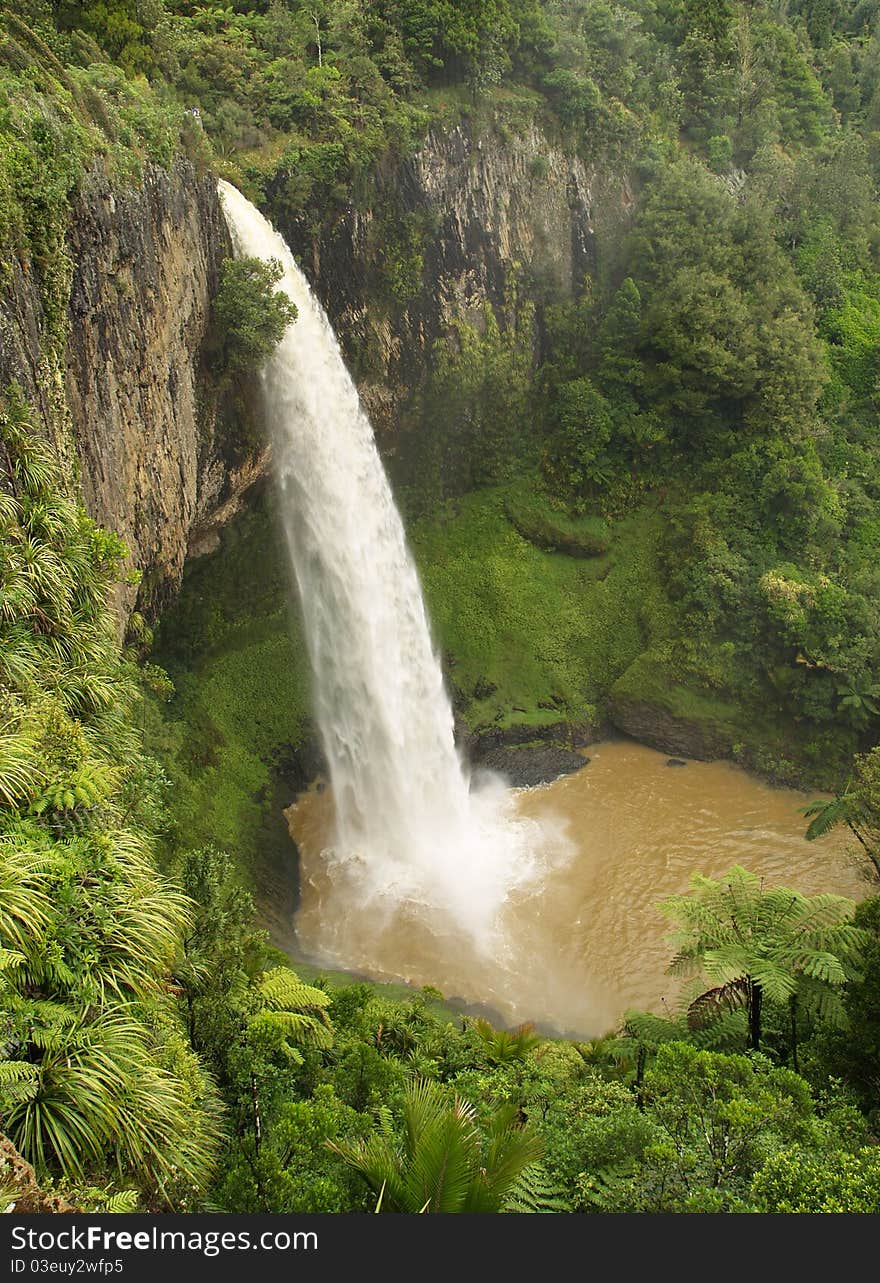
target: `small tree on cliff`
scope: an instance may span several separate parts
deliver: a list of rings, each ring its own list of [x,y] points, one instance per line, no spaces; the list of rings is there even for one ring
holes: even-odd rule
[[[689,893],[668,898],[659,908],[679,926],[669,939],[679,949],[668,970],[673,974],[702,974],[716,984],[697,995],[688,1008],[689,1024],[698,1029],[725,1011],[744,1007],[748,1016],[749,1046],[756,1051],[761,1045],[763,1000],[790,1004],[793,1053],[796,1046],[797,1004],[804,999],[831,1017],[842,1008],[839,994],[850,975],[862,934],[853,924],[854,902],[831,893],[810,897],[786,888],[764,888],[763,880],[736,865],[718,881],[694,874]]]
[[[287,295],[273,288],[282,279],[283,269],[278,261],[245,257],[225,260],[221,268],[221,283],[214,300],[214,319],[218,360],[224,380],[233,380],[236,376],[259,368],[270,356],[297,314],[297,309]]]

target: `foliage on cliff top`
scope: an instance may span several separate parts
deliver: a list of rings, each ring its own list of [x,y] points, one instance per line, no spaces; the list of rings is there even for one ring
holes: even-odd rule
[[[874,108],[876,50],[869,39],[872,5],[817,23],[812,10],[783,16],[774,7],[665,1],[647,8],[633,0],[614,6],[595,0],[563,5],[532,0],[471,0],[466,6],[443,0],[293,0],[289,3],[158,0],[148,6],[117,0],[96,6],[67,0],[53,14],[75,59],[88,40],[125,71],[172,87],[182,104],[197,109],[220,154],[238,165],[240,177],[269,194],[277,210],[322,219],[327,208],[358,197],[377,161],[406,153],[444,109],[436,94],[464,93],[463,109],[474,112],[495,96],[502,114],[510,86],[523,87],[543,101],[545,121],[571,146],[595,156],[633,157],[678,137],[716,166],[742,162],[767,140],[795,148],[814,145],[835,127],[834,108],[848,115]],[[29,0],[24,10],[46,30],[51,22],[48,4]]]
[[[23,6],[25,16],[39,19],[33,28],[6,7],[0,8],[0,290],[9,289],[13,254],[37,282],[46,320],[42,338],[44,352],[58,354],[64,341],[70,270],[65,244],[71,201],[88,167],[100,162],[121,182],[137,181],[147,160],[168,166],[192,130],[181,108],[144,80],[130,80],[119,67],[109,63],[93,40],[64,41],[49,21],[47,5]]]

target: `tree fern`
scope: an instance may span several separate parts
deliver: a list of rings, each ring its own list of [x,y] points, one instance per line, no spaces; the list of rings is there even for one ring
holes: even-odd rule
[[[327,1011],[331,1000],[324,991],[305,984],[290,968],[278,967],[266,973],[260,980],[258,991],[265,1005],[265,1010],[251,1020],[251,1026],[255,1028],[257,1022],[269,1023],[280,1029],[297,1044],[326,1050],[333,1044],[333,1028]]]
[[[669,970],[683,975],[700,973],[714,984],[696,995],[688,1008],[691,1029],[705,1028],[713,1019],[742,1005],[748,1013],[750,1045],[759,1047],[761,1032],[761,1005],[764,997],[783,1004],[803,990],[803,997],[815,998],[817,984],[829,990],[842,988],[856,963],[862,936],[851,922],[855,903],[835,895],[806,896],[786,888],[765,888],[762,880],[737,865],[718,881],[697,874],[691,879],[691,893],[672,897],[660,904],[663,912],[681,925],[669,938],[678,949]]]

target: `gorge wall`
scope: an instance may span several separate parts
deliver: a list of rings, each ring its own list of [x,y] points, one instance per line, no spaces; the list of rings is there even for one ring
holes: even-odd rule
[[[119,589],[118,610],[126,616],[138,598],[157,611],[178,586],[188,551],[209,541],[216,523],[228,517],[260,468],[260,459],[232,466],[226,461],[222,407],[212,395],[202,353],[222,259],[231,252],[213,177],[199,174],[182,156],[169,171],[147,164],[141,183],[127,187],[111,181],[102,165],[92,168],[72,202],[67,237],[67,317],[50,316],[54,293],[38,265],[13,261],[10,285],[0,299],[0,387],[15,379],[76,471],[87,510],[101,524],[119,533],[130,550],[130,567],[142,573],[142,585],[126,584]]]
[[[180,160],[170,172],[150,166],[140,187],[116,191],[100,169],[91,173],[73,209],[68,242],[73,266],[65,376],[67,396],[81,466],[83,495],[88,509],[98,522],[118,532],[129,547],[133,564],[144,572],[143,597],[158,607],[179,582],[189,547],[207,534],[219,511],[229,508],[248,483],[252,468],[236,473],[225,465],[220,418],[204,365],[203,348],[222,259],[231,252],[212,176],[198,177],[188,162]]]
[[[150,613],[157,613],[176,591],[187,556],[214,547],[217,528],[237,510],[247,489],[266,470],[266,450],[235,450],[236,424],[212,390],[203,354],[222,259],[231,251],[213,179],[181,157],[169,171],[147,164],[141,183],[123,188],[100,165],[91,170],[72,204],[68,233],[69,308],[65,319],[45,315],[46,283],[33,263],[13,262],[8,286],[0,295],[0,387],[16,379],[64,450],[73,442],[83,495],[91,516],[123,537],[143,584],[122,586],[118,604],[123,615],[139,600]],[[631,202],[626,182],[595,171],[549,142],[535,125],[515,130],[498,121],[478,129],[466,123],[431,130],[418,154],[374,176],[374,198],[315,220],[277,221],[332,317],[385,451],[394,453],[403,432],[424,427],[406,408],[426,379],[431,345],[459,319],[481,328],[488,302],[503,320],[512,285],[537,300],[572,295],[603,260],[602,237],[618,227]],[[401,228],[416,227],[418,235],[410,250],[417,268],[404,291],[389,292],[390,260]]]
[[[540,303],[579,292],[586,276],[604,270],[633,202],[629,178],[593,168],[550,141],[536,124],[515,128],[498,117],[489,125],[464,122],[432,128],[415,156],[375,176],[373,198],[365,211],[352,206],[317,230],[305,219],[278,218],[279,225],[333,321],[384,450],[395,448],[395,434],[421,423],[407,423],[406,406],[411,394],[425,384],[432,344],[460,319],[482,330],[485,304],[490,303],[503,323],[513,288]],[[399,253],[410,253],[409,280],[395,291],[389,289],[391,260]]]

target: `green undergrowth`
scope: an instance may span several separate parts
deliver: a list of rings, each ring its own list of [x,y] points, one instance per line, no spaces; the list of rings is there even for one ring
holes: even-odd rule
[[[574,556],[600,556],[609,550],[611,540],[608,523],[603,517],[595,515],[573,516],[558,504],[553,504],[542,490],[537,489],[533,483],[526,482],[509,488],[504,503],[504,512],[510,522],[521,536],[538,547],[553,552],[561,552]]]
[[[528,509],[521,489],[500,488],[468,494],[417,523],[411,536],[437,640],[445,655],[450,678],[465,720],[473,728],[485,723],[538,725],[562,720],[581,721],[595,717],[596,706],[615,681],[654,640],[668,634],[673,615],[663,589],[657,559],[659,517],[645,510],[617,523],[605,537],[608,551],[594,557],[574,556],[543,549],[545,526],[537,542],[523,536],[522,511],[541,516],[538,499]],[[566,520],[570,532],[596,535],[596,519]],[[518,514],[515,526],[507,513],[513,509]]]
[[[362,985],[390,1002],[418,1006],[430,1016],[442,1021],[461,1021],[462,1009],[456,1004],[456,1000],[447,1001],[440,991],[430,986],[418,988],[402,982],[376,980],[365,977],[362,973],[341,969],[331,969],[298,959],[295,963],[296,974],[302,979],[332,994],[337,991],[349,989],[352,985]]]
[[[149,735],[171,779],[170,797],[174,845],[192,847],[212,841],[240,859],[253,872],[253,854],[270,864],[282,858],[288,844],[276,807],[279,783],[308,736],[308,675],[281,541],[268,500],[264,497],[223,531],[219,551],[189,564],[178,601],[161,621],[155,658],[171,674],[176,694],[166,706],[154,709]]]

